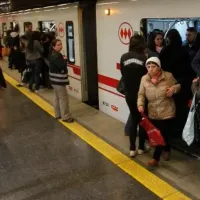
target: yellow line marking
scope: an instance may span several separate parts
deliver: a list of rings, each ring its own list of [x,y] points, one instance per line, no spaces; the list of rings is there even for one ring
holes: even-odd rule
[[[63,123],[60,119],[60,123],[61,123],[75,134],[111,161],[115,164],[125,172],[131,176],[147,188],[152,192],[162,199],[167,200],[192,200],[186,196],[173,187],[138,164],[122,153],[88,130],[76,122],[72,124]],[[10,76],[4,73],[6,81],[30,99],[41,108],[52,116],[54,116],[53,106],[48,103],[43,99],[36,94],[31,92],[26,88],[22,87],[18,88],[17,86],[18,82]]]

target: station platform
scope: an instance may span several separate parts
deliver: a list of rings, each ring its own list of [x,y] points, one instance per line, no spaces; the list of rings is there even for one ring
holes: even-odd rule
[[[62,200],[67,199],[72,200],[117,199],[155,200],[159,198],[143,186],[126,174],[102,155],[96,151],[82,140],[76,136],[69,130],[55,120],[13,87],[9,86],[6,92],[2,95],[0,100],[3,107],[3,123],[1,120],[0,130],[1,134],[0,145],[0,199],[8,200],[51,200]]]
[[[10,86],[6,95],[6,109],[8,113],[20,108],[20,112],[13,116],[4,131],[2,144],[3,148],[8,148],[6,140],[11,142],[10,148],[17,147],[10,152],[10,156],[4,156],[5,162],[1,171],[9,175],[10,167],[15,166],[17,159],[19,165],[16,179],[23,182],[13,186],[9,185],[8,181],[13,183],[14,175],[5,178],[7,185],[1,193],[4,195],[2,199],[6,199],[5,195],[11,195],[7,199],[15,199],[15,192],[21,194],[25,191],[29,194],[29,198],[25,197],[24,199],[66,199],[62,191],[71,186],[66,183],[67,179],[63,177],[69,175],[73,186],[73,181],[70,175],[73,171],[73,164],[76,169],[73,176],[78,176],[81,180],[81,169],[85,172],[82,179],[87,178],[91,180],[91,185],[86,183],[80,188],[84,188],[86,184],[90,188],[96,185],[95,183],[101,182],[98,189],[94,188],[89,194],[94,194],[93,199],[162,199],[173,200],[200,199],[199,183],[199,170],[200,162],[177,151],[172,151],[172,160],[169,162],[162,161],[157,169],[153,173],[145,170],[146,164],[150,158],[151,152],[137,157],[132,161],[125,155],[129,153],[128,147],[129,145],[128,138],[123,135],[124,124],[79,101],[70,96],[70,106],[73,116],[77,122],[91,131],[95,135],[103,140],[119,152],[124,159],[120,163],[118,158],[110,157],[93,146],[100,154],[95,151],[87,145],[93,143],[90,141],[86,143],[73,135],[73,129],[75,133],[77,129],[72,127],[70,131],[61,125],[51,117],[46,114],[29,100]],[[17,71],[8,69],[6,62],[1,61],[0,64],[7,78],[15,80],[10,82],[14,84],[21,78]],[[47,90],[39,94],[44,101],[51,105],[53,101],[53,94],[51,90]],[[17,149],[21,147],[20,153],[27,154],[22,149],[28,145],[29,152],[23,162],[14,157],[18,153]],[[87,196],[83,197],[83,195],[88,195],[88,188],[85,192],[81,193],[82,196],[67,198],[68,199],[91,199]],[[47,198],[53,187],[56,191],[58,183],[58,191],[54,192],[62,196]],[[122,165],[126,162],[128,162],[132,165],[137,166],[131,171]],[[77,152],[72,157],[72,162],[67,156],[75,147]],[[28,158],[39,162],[38,166],[34,166],[33,163],[29,163]],[[23,173],[29,173],[25,170],[30,168],[31,166],[34,174],[24,175]],[[35,188],[39,188],[35,195],[25,189],[29,187],[31,191],[36,191]],[[55,171],[60,167],[65,171],[60,173]],[[101,171],[108,167],[112,171],[106,171],[106,174]],[[94,173],[93,177],[88,178],[89,174],[88,170]],[[115,166],[116,165],[130,175],[129,176]],[[19,90],[26,95],[23,87],[17,90]],[[24,147],[22,143],[24,135],[28,138],[24,140]],[[31,176],[33,180],[22,180]],[[104,175],[108,177],[109,182],[106,182]],[[109,158],[114,164],[110,163],[105,157]],[[21,131],[25,128],[24,134],[20,134]],[[105,188],[106,183],[106,192],[99,188]],[[8,163],[15,161],[14,164],[8,165]],[[95,174],[96,172],[98,177],[95,181]],[[37,197],[41,194],[45,195],[40,198]],[[35,115],[28,115],[28,111]],[[18,125],[21,130],[18,134]],[[51,181],[56,185],[51,186]],[[129,189],[134,192],[129,194]],[[103,175],[103,181],[99,181]],[[45,184],[41,188],[41,182]],[[104,123],[104,127],[99,125]],[[58,178],[54,173],[58,173]],[[143,176],[144,180],[139,180]],[[120,188],[124,191],[120,193]],[[108,192],[116,191],[112,194]],[[105,192],[107,196],[102,196]],[[82,144],[83,149],[79,148]],[[119,192],[122,196],[118,197]],[[19,171],[23,172],[21,176]],[[90,168],[89,164],[93,165]],[[139,196],[136,195],[139,191]],[[93,155],[95,160],[93,162]]]

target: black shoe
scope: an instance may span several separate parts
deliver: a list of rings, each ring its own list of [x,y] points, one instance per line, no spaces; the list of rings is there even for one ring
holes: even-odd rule
[[[60,117],[55,117],[56,120],[60,120],[62,118]]]
[[[34,93],[36,91],[34,89],[30,89],[29,87],[29,91]]]
[[[15,86],[19,87],[23,87],[23,85],[19,84]]]
[[[69,123],[73,123],[74,121],[74,119],[70,118],[66,120],[61,120],[64,122]]]

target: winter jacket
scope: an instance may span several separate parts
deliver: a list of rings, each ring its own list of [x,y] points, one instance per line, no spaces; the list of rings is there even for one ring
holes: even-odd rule
[[[124,84],[125,96],[132,99],[136,102],[137,102],[137,95],[139,88],[140,83],[142,76],[146,74],[147,71],[146,70],[145,63],[147,58],[146,58],[145,54],[141,53],[133,52],[129,51],[131,52],[126,53],[123,55],[122,55],[120,63],[121,65],[121,72]]]
[[[185,48],[176,46],[171,44],[170,44],[166,46],[161,50],[159,57],[161,61],[161,65],[163,70],[171,73],[178,82],[179,83],[181,84],[182,89],[186,87],[190,90],[191,84],[193,79],[195,75],[192,69],[190,64],[190,60],[189,55]],[[188,86],[189,84],[189,88]]]
[[[37,60],[41,58],[42,58],[43,50],[44,52],[42,45],[36,40],[34,40],[33,49],[33,51],[30,51],[27,47],[27,43],[26,46],[25,50],[26,60],[30,61],[29,60],[31,61],[36,60]]]
[[[200,47],[200,34],[197,34],[196,40],[194,42],[191,46],[187,43],[184,45],[184,48],[188,51],[190,59],[190,62],[192,62],[194,58],[195,57],[197,52],[199,51]]]
[[[176,94],[181,89],[181,85],[176,83],[177,82],[171,73],[163,71],[159,79],[159,83],[156,85],[152,84],[150,76],[147,74],[144,76],[142,78],[139,91],[138,93],[138,97],[137,106],[141,106],[145,107],[145,98],[147,98],[148,102],[148,114],[150,119],[161,120],[170,119],[175,117],[175,103],[173,99],[173,97],[167,97],[166,94],[168,88],[173,86],[175,88]]]
[[[69,83],[68,77],[67,72],[68,74],[67,65],[67,60],[64,59],[62,54],[53,50],[49,58],[49,64],[50,64],[49,68],[50,72],[49,71],[50,80],[51,84],[56,85],[68,85]]]
[[[191,64],[194,71],[197,75],[199,78],[200,76],[200,50],[199,50],[196,55],[192,62],[192,64]]]

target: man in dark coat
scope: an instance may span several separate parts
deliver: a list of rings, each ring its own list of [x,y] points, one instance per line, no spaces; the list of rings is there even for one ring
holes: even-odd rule
[[[187,40],[185,45],[184,46],[188,52],[190,57],[190,62],[192,62],[196,54],[200,48],[200,36],[197,32],[197,30],[193,27],[191,27],[187,29],[186,37],[186,41]]]

